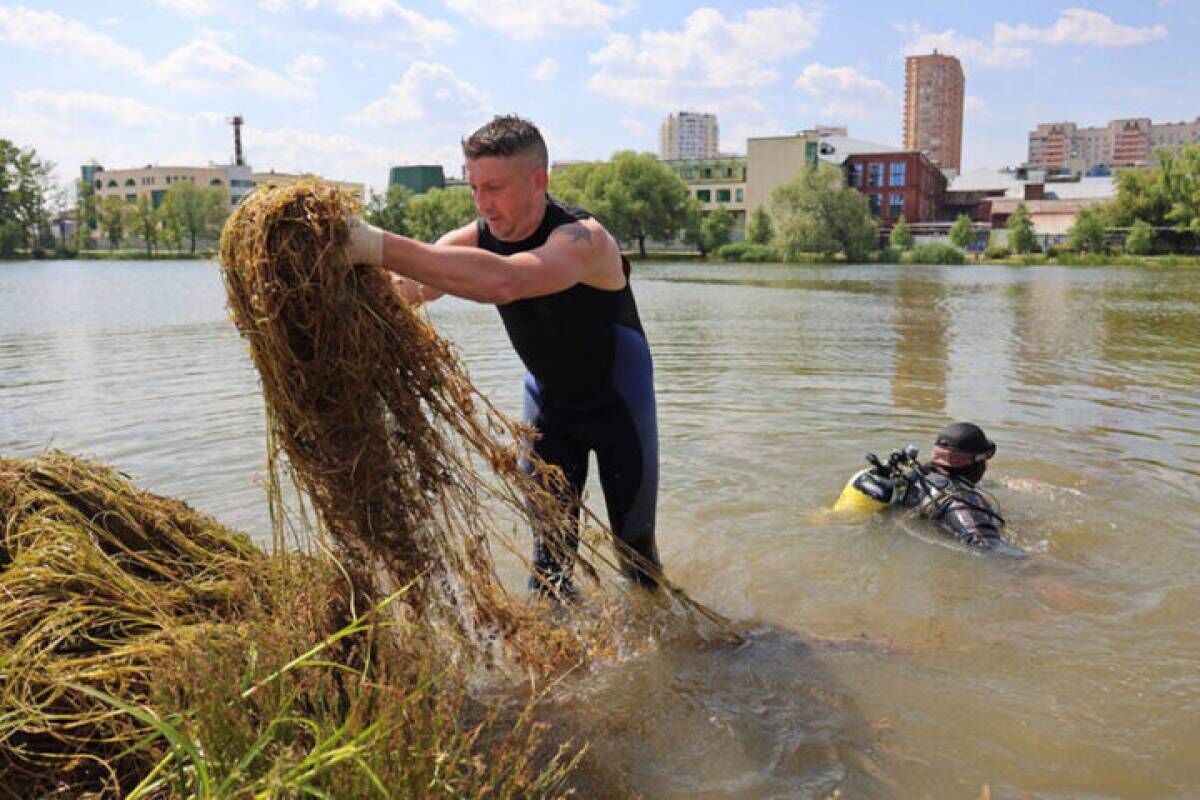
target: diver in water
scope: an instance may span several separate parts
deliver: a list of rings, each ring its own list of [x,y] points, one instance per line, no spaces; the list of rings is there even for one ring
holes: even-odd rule
[[[872,454],[867,457],[873,466],[856,474],[847,485],[834,510],[878,511],[891,505],[912,510],[917,514],[932,521],[939,529],[971,547],[1018,558],[1026,557],[1025,551],[1005,542],[1000,535],[1005,523],[995,498],[977,486],[997,448],[978,426],[968,422],[957,422],[946,427],[937,437],[930,462],[922,465],[917,459],[918,451],[914,445],[893,452],[885,464]]]

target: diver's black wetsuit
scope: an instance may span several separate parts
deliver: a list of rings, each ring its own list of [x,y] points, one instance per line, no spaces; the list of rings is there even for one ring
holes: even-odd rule
[[[619,290],[604,290],[579,283],[563,291],[497,306],[508,335],[526,368],[524,418],[540,432],[532,450],[544,461],[562,468],[572,496],[561,498],[566,507],[574,507],[576,522],[572,529],[550,538],[544,530],[534,530],[534,568],[531,586],[537,588],[545,582],[560,586],[569,585],[573,553],[578,541],[578,501],[587,477],[589,452],[594,450],[612,531],[648,565],[649,573],[628,563],[626,573],[642,585],[653,587],[660,562],[655,544],[655,516],[658,481],[658,450],[652,361],[629,282],[629,264],[623,259],[627,285]],[[540,248],[557,227],[591,217],[589,213],[548,198],[545,216],[536,231],[523,241],[503,242],[494,237],[483,220],[478,222],[478,246],[503,256]],[[566,547],[554,546],[558,538]]]
[[[948,475],[929,465],[918,465],[897,480],[897,487],[904,483],[905,489],[895,494],[895,502],[905,508],[914,509],[922,516],[930,519],[942,530],[968,545],[982,549],[1007,549],[1000,535],[1005,522],[994,499],[964,479]]]

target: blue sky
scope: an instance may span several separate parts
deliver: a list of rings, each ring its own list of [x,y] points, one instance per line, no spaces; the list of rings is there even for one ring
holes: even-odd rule
[[[659,121],[672,109],[712,110],[719,114],[723,151],[744,152],[746,136],[788,133],[818,124],[845,124],[853,136],[901,145],[904,54],[938,49],[962,58],[968,79],[963,168],[1000,167],[1024,160],[1028,131],[1038,122],[1065,120],[1096,126],[1118,117],[1148,116],[1160,123],[1200,117],[1200,0],[1044,3],[884,2],[652,2],[645,0],[100,0],[47,2],[0,0],[0,134],[57,162],[66,180],[90,157],[109,167],[227,161],[233,150],[225,116],[242,113],[247,157],[256,169],[308,171],[383,187],[389,165],[438,162],[457,172],[459,138],[494,113],[515,112],[535,120],[547,136],[553,159],[603,158],[620,149],[656,150]]]

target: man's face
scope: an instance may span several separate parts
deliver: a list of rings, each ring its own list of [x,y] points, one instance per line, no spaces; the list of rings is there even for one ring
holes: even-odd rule
[[[530,159],[521,156],[505,157],[484,156],[467,162],[467,176],[477,210],[495,236],[503,241],[515,241],[530,235],[541,221],[545,203],[546,173]]]

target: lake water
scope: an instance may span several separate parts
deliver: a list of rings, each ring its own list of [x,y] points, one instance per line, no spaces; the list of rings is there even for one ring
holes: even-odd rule
[[[871,796],[976,798],[986,783],[993,797],[1186,797],[1200,782],[1200,269],[862,266],[814,267],[663,264],[637,267],[634,286],[655,359],[662,458],[659,543],[666,570],[693,595],[740,623],[749,636],[741,648],[674,647],[595,676],[573,714],[577,726],[595,732],[597,760],[611,765],[611,783],[655,797]],[[0,263],[0,456],[27,456],[55,446],[121,467],[148,488],[179,497],[268,543],[270,539],[262,488],[263,414],[256,373],[226,313],[218,270],[212,262]],[[838,519],[826,512],[868,449],[882,454],[912,441],[927,455],[936,431],[952,419],[976,420],[999,446],[985,482],[1005,511],[1012,540],[1033,553],[1023,563],[979,557],[902,518]],[[431,309],[436,325],[458,344],[477,384],[504,409],[518,414],[521,370],[493,309],[447,298]]]

